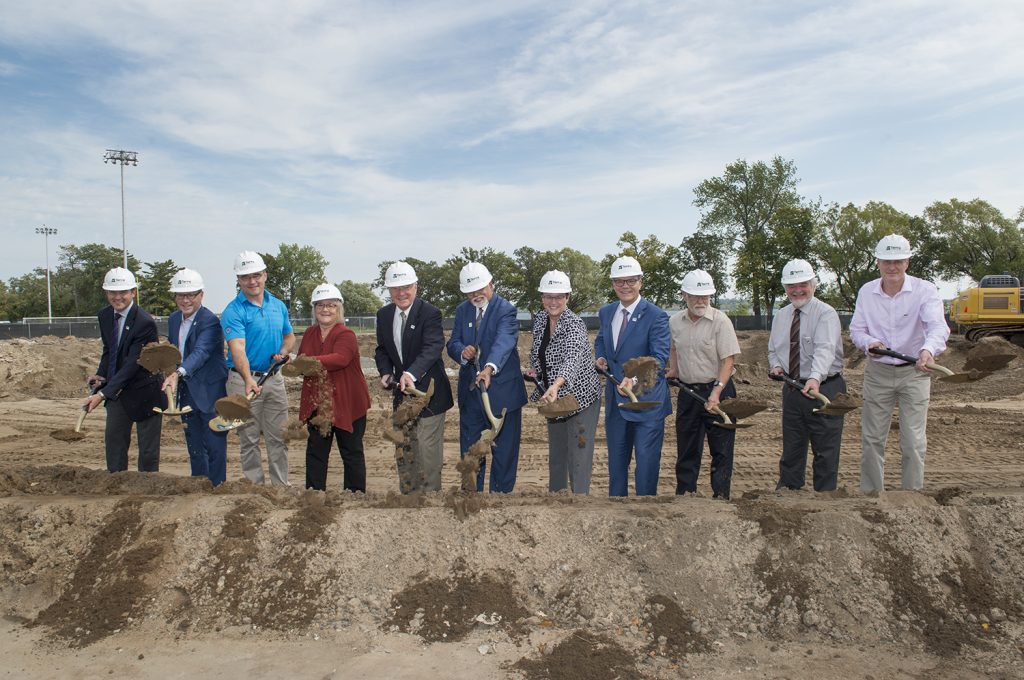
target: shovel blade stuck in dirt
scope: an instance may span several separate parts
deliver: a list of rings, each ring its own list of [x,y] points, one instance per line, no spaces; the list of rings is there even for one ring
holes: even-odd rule
[[[973,382],[989,376],[994,372],[990,370],[984,371],[982,370],[972,369],[964,373],[957,373],[943,366],[931,362],[925,365],[942,376],[935,379],[945,382],[960,383]],[[915,357],[897,352],[887,348],[870,348],[869,353],[882,356],[888,356],[899,359],[907,364],[914,364],[918,361]]]
[[[809,390],[807,397],[821,402],[822,406],[811,410],[814,415],[822,415],[841,416],[861,406],[861,401],[844,393],[838,394],[831,400],[815,390]],[[772,380],[783,382],[802,392],[806,385],[783,374],[770,373],[767,375]]]
[[[215,409],[218,415],[209,421],[209,428],[216,432],[226,432],[248,424],[251,420],[251,403],[256,397],[255,391],[251,391],[244,398],[240,395],[232,395],[219,399],[215,404]],[[289,361],[290,357],[286,356],[272,364],[268,370],[257,382],[257,386],[261,386],[285,364]]]
[[[722,418],[723,422],[714,422],[713,425],[724,429],[742,429],[752,427],[753,423],[745,423],[739,422],[730,417],[728,413],[723,410],[721,406],[716,406],[711,410]],[[706,405],[708,401],[695,391],[690,388],[681,381],[675,378],[666,378],[667,383],[678,388],[692,398]]]
[[[639,401],[628,385],[624,388],[630,400],[627,402],[620,402],[617,404],[620,409],[640,411],[660,406],[662,402],[652,401]],[[600,374],[607,378],[617,385],[621,382],[609,371],[600,367],[595,365],[595,370]]]

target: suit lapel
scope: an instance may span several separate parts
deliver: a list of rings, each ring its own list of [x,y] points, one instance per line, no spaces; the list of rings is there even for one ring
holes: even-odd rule
[[[419,311],[423,301],[416,299],[410,307],[407,315],[405,327],[402,336],[402,352],[403,364],[408,364],[408,360],[411,350],[410,344],[412,335],[410,331],[415,330],[416,323],[418,322]],[[396,307],[396,314],[398,312]]]
[[[637,305],[633,312],[630,316],[625,328],[624,328],[618,344],[619,349],[623,348],[631,335],[632,331],[636,326],[641,318],[646,305],[645,300],[641,300]],[[615,352],[617,357],[618,352],[618,348]]]

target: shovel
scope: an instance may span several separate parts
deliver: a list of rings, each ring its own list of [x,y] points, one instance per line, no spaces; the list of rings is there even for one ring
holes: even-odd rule
[[[494,442],[498,436],[503,425],[507,409],[503,409],[500,418],[495,416],[492,410],[488,394],[487,388],[482,382],[477,385],[480,391],[484,409],[486,415],[491,424],[491,429],[486,430],[481,433],[480,441],[490,444]]]
[[[214,406],[219,415],[209,421],[209,428],[215,432],[226,432],[248,424],[252,418],[248,407],[257,395],[253,390],[242,400],[236,395],[225,397],[218,400]],[[256,383],[260,387],[288,361],[290,357],[286,356],[272,364],[268,370]]]
[[[143,349],[137,363],[152,374],[163,374],[176,370],[182,359],[180,350],[173,344],[154,342],[146,345]],[[178,410],[176,406],[176,391],[169,386],[165,390],[168,406],[165,411],[156,406],[152,408],[153,412],[166,416],[182,415],[193,411],[190,405]]]
[[[955,383],[963,383],[976,381],[991,375],[993,371],[981,371],[973,369],[965,373],[956,373],[945,367],[931,362],[925,365],[928,368],[939,372],[943,376],[936,379],[941,381]],[[917,358],[897,352],[887,348],[871,348],[868,350],[871,354],[894,357],[901,360],[906,363],[902,365],[916,364]]]
[[[710,410],[723,418],[723,422],[715,422],[712,424],[724,429],[732,429],[732,430],[752,427],[753,423],[744,423],[733,421],[725,411],[719,406],[715,406]],[[671,385],[677,387],[689,396],[706,405],[708,401],[695,391],[688,387],[681,381],[675,378],[667,378],[666,382]]]
[[[541,402],[536,405],[539,413],[546,418],[551,419],[563,419],[581,410],[580,405],[576,396],[570,393],[551,402]],[[541,387],[539,380],[535,377],[523,372],[523,378],[525,382]]]
[[[856,409],[860,406],[853,398],[845,394],[838,394],[834,400],[830,400],[816,390],[808,390],[808,398],[820,401],[823,405],[819,408],[812,409],[812,413],[819,415],[826,415],[843,416],[848,412]],[[801,391],[805,388],[804,384],[783,374],[770,373],[767,375],[772,380],[784,382],[794,388]]]
[[[621,409],[639,411],[661,406],[662,402],[654,401],[639,401],[628,385],[624,388],[630,400],[629,402],[619,402],[617,406]],[[595,370],[600,374],[607,378],[617,385],[621,382],[609,371],[599,366],[595,365]]]

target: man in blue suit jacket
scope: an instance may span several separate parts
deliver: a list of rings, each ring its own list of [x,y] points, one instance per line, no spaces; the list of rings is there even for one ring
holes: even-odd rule
[[[490,492],[510,493],[515,485],[519,453],[521,426],[521,408],[528,402],[517,350],[519,332],[516,307],[495,293],[491,274],[483,264],[473,262],[466,265],[460,272],[460,289],[468,299],[457,307],[454,327],[447,348],[449,356],[461,365],[458,386],[458,401],[460,412],[460,455],[464,456],[471,446],[479,440],[481,433],[492,427],[484,412],[478,384],[487,388],[492,412],[500,417],[502,409],[507,409],[503,427],[494,445],[489,485]],[[485,464],[481,464],[477,482],[477,490],[482,492]]]
[[[209,427],[210,420],[215,417],[215,402],[226,395],[227,368],[224,353],[224,336],[220,321],[214,313],[203,306],[203,280],[197,271],[183,268],[172,277],[170,290],[174,295],[179,310],[170,315],[168,325],[168,341],[179,348],[183,358],[181,366],[164,380],[164,387],[176,387],[179,407],[190,406],[192,411],[182,416],[185,426],[185,435],[193,476],[207,476],[215,487],[226,480],[226,450],[227,432],[215,433]]]
[[[635,258],[624,256],[614,262],[611,270],[612,286],[620,302],[605,305],[599,312],[600,327],[595,343],[596,363],[625,383],[633,378],[624,374],[623,364],[634,357],[653,356],[663,369],[669,357],[670,337],[667,316],[663,310],[640,296],[643,280],[641,267]],[[659,402],[659,406],[643,410],[627,410],[618,408],[618,404],[629,399],[609,380],[606,385],[605,410],[606,435],[609,451],[609,496],[624,496],[628,494],[629,467],[634,450],[636,455],[635,482],[636,496],[655,495],[657,491],[665,419],[672,411],[671,398],[663,374],[660,370],[655,387],[637,396],[638,400]]]
[[[138,471],[158,472],[161,425],[161,419],[152,409],[163,405],[159,376],[138,365],[138,359],[144,346],[159,339],[154,318],[135,303],[137,287],[134,275],[126,269],[117,266],[105,274],[103,286],[109,305],[98,313],[103,350],[97,373],[88,378],[89,386],[100,389],[82,404],[88,413],[106,401],[105,454],[108,472],[126,471],[133,423],[137,432],[139,450]]]

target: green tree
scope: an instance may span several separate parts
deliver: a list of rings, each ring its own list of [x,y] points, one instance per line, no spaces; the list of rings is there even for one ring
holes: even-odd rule
[[[514,302],[522,295],[522,276],[518,273],[516,262],[506,254],[488,247],[479,249],[463,246],[457,254],[450,256],[442,264],[410,257],[400,258],[412,266],[416,272],[418,280],[417,295],[438,307],[445,316],[453,315],[456,307],[466,298],[459,287],[459,274],[463,266],[472,261],[483,263],[492,274],[496,290],[502,297]],[[379,276],[370,284],[377,288],[383,288],[385,270],[396,260],[387,260],[379,263]]]
[[[313,289],[326,281],[325,270],[330,263],[319,251],[311,246],[281,243],[277,255],[260,253],[267,266],[267,287],[286,304],[291,313],[307,313],[310,308],[309,300]]]
[[[763,308],[771,309],[776,293],[776,285],[769,284],[767,272],[774,267],[781,248],[775,241],[774,227],[777,213],[784,208],[794,208],[800,205],[801,199],[796,190],[797,181],[795,163],[777,156],[769,164],[761,161],[750,164],[742,158],[727,166],[722,176],[704,180],[694,190],[695,197],[693,204],[702,211],[700,226],[711,234],[717,234],[735,247],[736,259],[734,277],[737,289],[750,295],[756,317],[761,318]]]
[[[103,279],[107,271],[115,267],[122,267],[123,258],[121,249],[94,243],[79,246],[71,244],[60,246],[58,250],[58,264],[55,274],[51,273],[54,312],[55,316],[92,316],[108,304],[102,286]],[[134,274],[140,270],[142,263],[130,253],[128,259],[129,268]]]
[[[573,311],[578,312],[597,309],[605,300],[607,287],[601,275],[600,265],[588,255],[568,247],[555,251],[540,251],[525,246],[515,250],[517,287],[521,292],[520,297],[512,301],[520,311],[538,312],[541,308],[541,294],[537,289],[544,274],[552,270],[560,270],[569,275],[573,291],[568,305]]]
[[[5,314],[10,321],[19,321],[26,317],[39,317],[47,315],[47,305],[46,276],[44,268],[40,267],[35,269],[30,273],[9,279],[7,287],[8,297]]]
[[[13,303],[13,298],[11,294],[10,289],[6,282],[0,280],[0,319],[7,320],[14,320],[12,317],[13,311],[11,307]]]
[[[967,276],[978,282],[984,275],[1007,273],[1020,277],[1024,272],[1024,234],[1022,228],[1021,214],[1016,221],[1006,217],[995,207],[980,198],[965,202],[954,198],[947,202],[935,202],[924,210],[923,218],[930,232],[935,234],[942,245],[937,261],[937,269],[943,276],[951,278]]]
[[[927,229],[922,220],[905,213],[884,202],[870,202],[861,207],[850,204],[840,208],[834,204],[818,212],[816,220],[818,224],[811,248],[821,265],[835,276],[835,281],[818,295],[841,311],[853,311],[859,288],[879,276],[874,250],[879,240],[886,235],[895,233],[907,236],[917,251],[911,262],[912,274],[929,279],[933,273],[936,247],[934,237],[923,232]]]
[[[336,284],[343,296],[346,316],[373,316],[383,304],[381,300],[374,292],[370,284],[364,283],[358,283],[348,280]]]
[[[169,291],[170,282],[176,272],[182,268],[169,259],[145,264],[146,269],[139,282],[139,305],[155,316],[167,316],[177,310],[174,294]]]
[[[441,308],[437,301],[441,290],[444,286],[444,278],[443,267],[434,261],[427,261],[412,257],[401,259],[412,266],[417,276],[417,296],[430,303]],[[383,290],[384,300],[390,303],[390,297],[386,288],[384,278],[386,271],[396,260],[386,260],[379,263],[379,274],[370,284],[374,289]]]
[[[600,264],[600,272],[605,273],[610,272],[612,263],[620,256],[631,256],[637,259],[644,274],[644,281],[641,293],[646,298],[660,307],[669,308],[676,306],[679,300],[679,287],[683,274],[680,251],[676,246],[662,242],[653,234],[641,240],[632,232],[628,231],[623,233],[616,244],[620,254],[613,253],[605,255]],[[606,276],[604,280],[607,301],[618,300]]]

